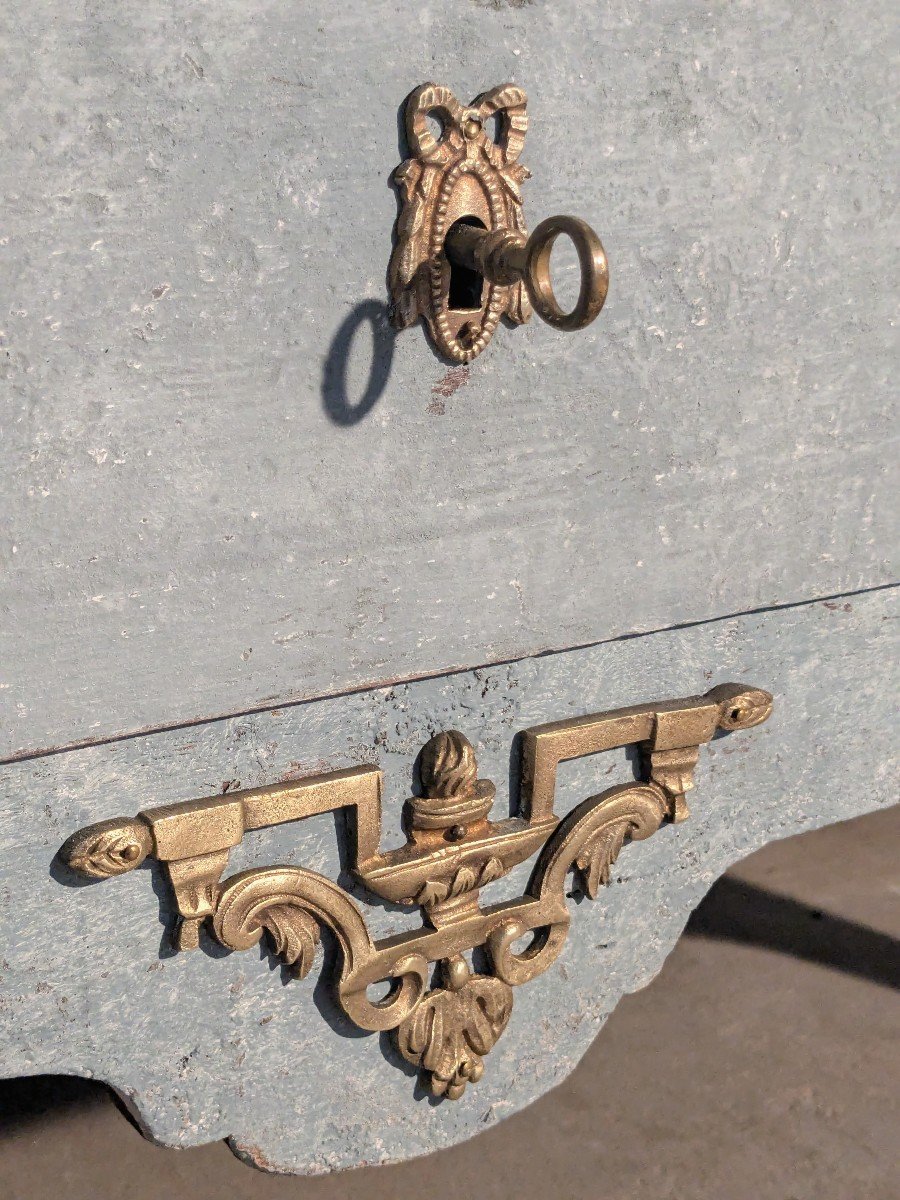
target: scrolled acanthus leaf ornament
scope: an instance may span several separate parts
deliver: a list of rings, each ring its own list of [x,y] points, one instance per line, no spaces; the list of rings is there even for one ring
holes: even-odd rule
[[[336,936],[341,952],[341,966],[337,986],[338,998],[345,1011],[361,1028],[372,1031],[393,1029],[407,1016],[426,989],[427,962],[419,953],[398,956],[383,976],[367,977],[364,970],[377,956],[377,948],[370,936],[362,913],[343,889],[320,874],[298,867],[257,868],[232,877],[224,886],[212,922],[217,940],[230,949],[243,950],[257,944],[265,931],[270,935],[274,948],[298,977],[303,978],[311,968],[320,925],[326,924]],[[386,998],[374,1003],[366,997],[366,987],[387,977],[396,985]]]

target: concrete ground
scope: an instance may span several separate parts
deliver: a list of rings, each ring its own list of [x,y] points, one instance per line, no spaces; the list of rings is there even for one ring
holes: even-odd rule
[[[662,972],[648,988],[622,1002],[577,1070],[558,1088],[525,1111],[468,1143],[400,1166],[372,1168],[314,1179],[267,1176],[235,1159],[223,1142],[181,1152],[147,1143],[103,1086],[62,1076],[0,1082],[0,1196],[5,1200],[392,1200],[408,1197],[502,1200],[895,1200],[900,1194],[900,1127],[897,1104],[900,1018],[900,877],[896,868],[900,807],[766,847],[720,881],[702,904]]]

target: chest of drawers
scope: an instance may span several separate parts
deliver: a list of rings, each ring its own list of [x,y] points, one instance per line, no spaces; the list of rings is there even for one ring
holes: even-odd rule
[[[890,558],[897,541],[888,488],[890,309],[884,251],[888,218],[886,5],[794,7],[532,3],[247,3],[147,5],[129,1],[101,12],[21,5],[5,32],[4,347],[0,841],[3,1072],[65,1071],[104,1079],[128,1099],[150,1136],[177,1147],[225,1137],[260,1166],[304,1173],[407,1157],[464,1139],[529,1102],[571,1071],[620,996],[652,978],[705,889],[731,862],[768,840],[894,802]],[[458,1101],[423,1104],[415,1070],[382,1035],[361,1036],[331,995],[328,964],[289,984],[261,953],[230,954],[204,933],[198,953],[172,953],[176,898],[153,857],[124,879],[84,887],[56,853],[74,831],[117,816],[372,765],[382,770],[385,847],[399,844],[402,803],[419,788],[416,757],[435,732],[457,729],[469,739],[504,811],[517,812],[522,731],[549,722],[700,694],[735,679],[773,693],[772,718],[702,749],[690,821],[666,824],[647,845],[626,846],[594,904],[570,903],[570,934],[555,965],[521,989],[483,1075]],[[610,262],[611,292],[599,320],[578,334],[500,325],[488,350],[469,365],[443,362],[419,330],[391,330],[385,281],[398,202],[390,186],[404,97],[432,77],[467,99],[510,79],[529,93],[527,216],[577,211],[600,231]],[[298,824],[267,824],[231,844],[229,872],[279,865],[316,870],[353,896],[378,940],[409,930],[410,913],[376,898],[347,871],[347,831],[326,809]],[[621,750],[560,768],[557,813],[635,773]],[[497,903],[522,894],[533,860],[491,885]]]

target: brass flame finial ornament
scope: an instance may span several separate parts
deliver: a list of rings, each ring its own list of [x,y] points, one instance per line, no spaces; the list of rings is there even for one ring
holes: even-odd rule
[[[439,732],[420,751],[419,772],[423,793],[408,800],[407,844],[396,850],[380,851],[382,771],[365,765],[272,786],[148,809],[135,817],[106,820],[76,832],[59,851],[64,863],[96,880],[124,874],[152,856],[166,865],[180,918],[175,940],[178,950],[197,948],[204,923],[220,944],[236,952],[257,945],[266,934],[275,952],[299,979],[311,970],[323,924],[335,934],[341,952],[336,991],[341,1008],[364,1031],[394,1030],[401,1056],[425,1072],[433,1095],[457,1099],[484,1074],[483,1059],[510,1023],[514,987],[541,975],[560,955],[569,931],[566,878],[573,870],[590,899],[610,883],[611,869],[624,845],[650,837],[664,822],[684,820],[699,749],[719,731],[745,730],[767,720],[773,705],[769,693],[739,684],[723,684],[698,697],[620,709],[532,727],[521,734],[521,791],[518,815],[491,821],[495,785],[478,777],[474,749],[459,731]],[[342,887],[314,870],[284,865],[249,869],[222,881],[230,853],[247,832],[339,809],[351,811],[349,857],[351,871],[369,892],[393,903],[421,909],[420,926],[374,942],[362,911]],[[559,763],[630,745],[639,747],[643,778],[589,796],[561,819],[553,811]],[[524,895],[483,907],[479,891],[540,851]],[[488,973],[475,973],[464,955],[480,947],[487,953]],[[371,1001],[366,989],[385,980],[393,984],[387,996]],[[427,986],[432,963],[440,964],[440,987]],[[523,949],[515,945],[528,933],[532,939]]]
[[[412,154],[394,172],[401,199],[389,276],[394,325],[402,330],[423,317],[440,352],[453,362],[468,363],[485,349],[504,313],[516,324],[528,320],[533,309],[545,322],[563,331],[581,330],[598,316],[606,298],[609,280],[606,255],[598,236],[582,219],[558,215],[541,222],[528,238],[522,211],[521,184],[531,173],[518,161],[527,128],[526,93],[511,82],[481,94],[468,107],[461,104],[449,89],[429,82],[415,89],[407,100],[405,114],[407,140]],[[581,277],[579,297],[571,312],[563,312],[555,297],[550,272],[551,247],[561,234],[570,237],[578,254]],[[429,117],[442,127],[437,138],[430,128]],[[492,119],[498,124],[496,141],[488,132]]]

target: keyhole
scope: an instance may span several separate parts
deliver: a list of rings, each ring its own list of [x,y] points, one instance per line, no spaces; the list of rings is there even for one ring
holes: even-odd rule
[[[475,270],[455,263],[450,259],[451,268],[448,301],[448,308],[452,311],[478,311],[483,304],[484,277]],[[485,229],[483,222],[475,217],[465,217],[456,222],[449,232],[461,225],[465,225]]]

